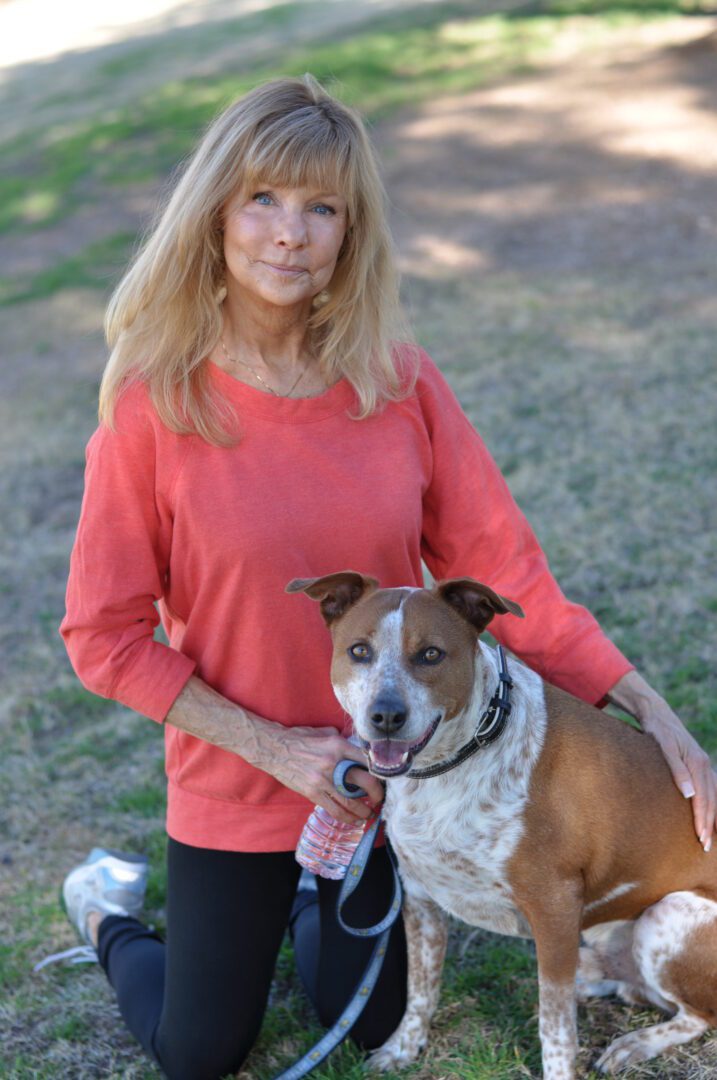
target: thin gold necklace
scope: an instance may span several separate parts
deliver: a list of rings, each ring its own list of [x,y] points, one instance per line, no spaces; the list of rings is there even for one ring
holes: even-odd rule
[[[281,393],[269,385],[251,365],[237,357],[230,355],[222,336],[220,341],[224,356],[229,363],[238,363],[247,368],[262,385],[272,394],[279,397],[290,397],[307,371],[305,366],[289,390],[285,393]]]

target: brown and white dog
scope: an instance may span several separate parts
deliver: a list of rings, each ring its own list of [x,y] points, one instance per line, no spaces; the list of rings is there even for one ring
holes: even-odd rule
[[[512,710],[501,736],[455,769],[427,780],[405,776],[417,756],[420,768],[447,760],[469,740],[498,683],[498,660],[478,637],[496,613],[522,615],[519,607],[472,579],[447,580],[431,589],[379,589],[376,580],[348,571],[287,586],[319,601],[333,639],[332,684],[368,752],[372,772],[387,778],[386,821],[405,887],[404,917],[409,953],[408,1005],[400,1027],[370,1059],[375,1068],[396,1069],[411,1063],[425,1046],[438,995],[446,941],[445,911],[472,925],[535,940],[539,975],[539,1022],[545,1079],[569,1080],[575,1076],[576,998],[617,994],[629,1002],[649,1002],[672,1014],[665,1022],[617,1038],[600,1057],[596,1067],[609,1075],[696,1037],[717,1021],[717,847],[707,855],[694,836],[690,805],[677,790],[655,740],[546,683],[526,667],[511,658]]]

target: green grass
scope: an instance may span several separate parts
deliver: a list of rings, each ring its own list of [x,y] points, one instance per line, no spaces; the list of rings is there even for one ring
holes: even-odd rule
[[[100,765],[111,766],[124,756],[136,748],[138,741],[134,735],[112,726],[94,727],[89,733],[85,729],[85,725],[78,725],[78,729],[69,733],[58,741],[55,749],[54,756],[57,767],[61,769],[73,763],[88,759],[96,762]]]
[[[5,991],[18,984],[28,969],[22,962],[23,952],[18,942],[14,940],[12,944],[0,943],[0,990]]]
[[[163,814],[166,808],[166,786],[163,781],[155,783],[146,783],[132,789],[124,791],[114,800],[113,807],[118,813],[128,813],[143,818],[154,818]]]
[[[665,696],[672,708],[681,716],[690,715],[690,729],[705,750],[713,756],[717,755],[717,701],[713,693],[713,673],[701,658],[694,656],[690,657],[688,648],[685,662],[672,667],[665,675]]]
[[[50,128],[31,137],[25,134],[2,148],[7,170],[0,182],[0,233],[46,227],[74,213],[84,201],[98,202],[109,189],[157,182],[191,151],[201,130],[224,104],[267,78],[310,71],[347,102],[357,104],[372,121],[384,119],[397,109],[448,93],[459,93],[525,71],[551,51],[561,30],[579,19],[586,42],[617,24],[667,16],[698,7],[673,0],[615,0],[607,4],[557,1],[522,5],[517,11],[476,16],[474,5],[463,3],[433,4],[377,19],[365,29],[305,48],[283,50],[281,66],[248,57],[229,75],[170,82],[133,103],[90,120],[70,124],[65,132]],[[34,274],[0,279],[0,306],[46,298],[66,288],[84,287],[108,291],[127,262],[136,238],[129,233],[119,233],[87,245],[78,253]],[[100,75],[108,81],[147,63],[150,47],[141,47],[101,66]],[[284,26],[295,14],[294,5],[287,4],[259,13],[257,25]],[[253,16],[222,28],[226,35],[243,32],[255,24]]]
[[[9,278],[0,277],[0,306],[7,306],[23,301],[45,299],[66,288],[86,288],[108,290],[120,272],[126,265],[136,240],[135,234],[120,232],[88,245],[77,254],[34,274]]]
[[[54,710],[66,718],[70,718],[79,723],[95,720],[105,715],[110,710],[116,709],[116,703],[87,691],[80,685],[73,683],[72,685],[56,687],[49,690],[44,696],[44,701]]]
[[[0,953],[0,986],[8,991],[20,984],[31,969],[34,957],[38,950],[52,941],[59,925],[64,924],[65,918],[60,908],[57,890],[53,889],[49,891],[37,885],[28,885],[11,895],[6,901],[6,911],[12,931],[12,944],[3,943]]]
[[[61,751],[63,739],[88,726],[95,728],[104,718],[117,709],[116,703],[90,693],[78,684],[57,686],[20,699],[14,707],[14,718],[17,732],[26,731],[34,745],[44,745],[51,742],[54,749]],[[95,743],[93,755],[102,748]],[[96,738],[96,729],[91,737]]]
[[[148,831],[145,826],[137,845],[147,856],[149,860],[149,872],[146,896],[147,909],[151,912],[155,912],[155,923],[157,922],[156,913],[163,908],[166,899],[167,877],[166,858],[167,836],[164,826]]]
[[[57,1072],[54,1066],[38,1066],[34,1055],[21,1054],[14,1056],[11,1060],[0,1057],[0,1063],[6,1071],[1,1074],[7,1080],[52,1080],[57,1080]]]
[[[682,15],[710,13],[713,9],[712,4],[695,0],[546,0],[546,2],[527,6],[532,7],[537,11],[546,11],[552,14],[572,15],[629,16]]]
[[[53,127],[29,137],[25,134],[2,147],[7,175],[0,180],[0,230],[14,231],[47,226],[75,211],[82,199],[97,200],[101,187],[126,186],[161,178],[192,149],[200,131],[224,104],[264,79],[310,71],[347,101],[357,104],[373,120],[384,118],[403,105],[415,105],[445,93],[465,91],[524,70],[550,51],[558,34],[569,20],[581,19],[586,41],[602,28],[680,13],[685,5],[667,0],[629,3],[530,3],[512,12],[475,16],[475,6],[467,3],[433,4],[377,19],[368,27],[311,47],[281,49],[281,64],[252,59],[251,52],[227,74],[172,82],[128,105],[59,132]],[[147,49],[143,47],[103,66],[105,77],[117,69],[124,73],[147,62]],[[36,282],[33,292],[12,291],[15,300],[51,294],[56,278],[49,282]],[[86,260],[79,266],[63,266],[58,273],[87,283]],[[291,4],[262,13],[279,23],[291,16]],[[224,32],[231,36],[232,24]]]
[[[85,1017],[71,1013],[60,1018],[57,1022],[48,1032],[49,1039],[68,1040],[81,1043],[91,1041],[94,1035],[94,1028],[91,1022]]]
[[[399,1075],[407,1077],[449,1075],[484,1080],[514,1074],[498,1070],[519,1068],[515,1075],[526,1075],[526,1062],[534,1066],[537,1060],[534,1045],[538,1036],[533,1022],[534,986],[534,962],[528,947],[502,942],[491,934],[481,934],[465,959],[458,956],[458,936],[454,935],[444,981],[441,1005],[435,1023],[436,1038],[442,1049],[432,1054],[429,1064],[423,1059]],[[274,1003],[267,1011],[259,1041],[246,1065],[255,1080],[268,1080],[312,1047],[322,1034],[298,982],[291,945],[286,940],[281,949],[275,978]],[[314,1074],[318,1080],[365,1080],[364,1059],[351,1042],[344,1042]],[[522,990],[516,995],[515,977],[519,974],[533,980],[531,1002],[525,1015],[514,1012]],[[518,1033],[522,1021],[529,1025],[528,1041]],[[485,982],[486,962],[491,981]],[[466,1055],[465,1045],[472,1047]],[[490,993],[482,994],[487,985]],[[455,1052],[460,1041],[461,1052]]]
[[[222,47],[228,40],[245,38],[270,31],[283,30],[289,39],[292,25],[299,23],[305,13],[303,9],[315,7],[319,11],[320,5],[284,3],[215,24],[208,23],[201,27],[201,48],[205,51]],[[120,56],[104,62],[97,69],[99,80],[96,89],[101,92],[107,82],[113,86],[118,79],[136,74],[148,64],[160,64],[166,59],[175,59],[184,55],[195,57],[197,48],[196,28],[191,33],[154,40],[149,44],[125,52]]]
[[[528,1075],[539,1067],[540,1059],[536,1023],[537,988],[533,950],[523,942],[513,942],[488,933],[478,933],[465,956],[461,956],[461,943],[469,931],[464,927],[453,932],[444,977],[440,1007],[434,1023],[434,1036],[430,1059],[422,1059],[399,1075],[405,1077],[454,1076],[472,1080],[495,1080]],[[290,945],[283,943],[276,978],[275,1004],[268,1010],[260,1039],[247,1065],[257,1080],[267,1080],[311,1047],[322,1034],[299,987]],[[351,1043],[345,1043],[314,1074],[318,1080],[365,1080],[365,1071],[361,1057]]]

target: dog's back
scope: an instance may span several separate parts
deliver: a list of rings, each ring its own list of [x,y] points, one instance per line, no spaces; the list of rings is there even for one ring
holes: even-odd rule
[[[672,890],[697,889],[717,898],[717,848],[706,854],[694,834],[691,804],[678,792],[659,746],[652,737],[548,684],[544,684],[547,723],[542,751],[532,773],[523,834],[508,871],[520,895],[544,889],[546,872],[580,872],[584,882],[584,926],[615,919],[632,918]]]

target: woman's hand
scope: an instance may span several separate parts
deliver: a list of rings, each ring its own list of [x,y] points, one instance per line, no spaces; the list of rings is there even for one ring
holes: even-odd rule
[[[347,781],[363,788],[367,793],[368,799],[349,799],[339,794],[333,785],[333,771],[338,762],[344,759],[352,759],[367,766],[366,753],[343,738],[335,728],[285,727],[272,723],[264,729],[264,738],[268,738],[274,749],[261,767],[287,787],[303,795],[314,803],[323,807],[340,821],[352,824],[368,819],[383,800],[383,786],[378,778],[361,769],[351,769],[347,775]]]
[[[367,758],[364,751],[345,740],[335,728],[287,727],[260,717],[225,698],[195,675],[191,676],[167,714],[167,723],[217,746],[237,754],[251,764],[273,776],[287,787],[301,794],[314,803],[322,806],[341,821],[351,824],[368,819],[384,798],[383,786],[378,778],[361,769],[349,769],[346,779],[367,791],[367,799],[348,799],[337,792],[333,783],[333,771],[339,760],[350,759],[367,766]]]
[[[609,700],[639,720],[643,729],[654,737],[661,749],[671,770],[675,783],[684,796],[693,800],[692,806],[696,833],[705,851],[709,851],[712,843],[712,835],[716,825],[717,803],[717,777],[713,771],[709,757],[702,749],[664,699],[660,697],[636,671],[630,671],[608,693]]]

